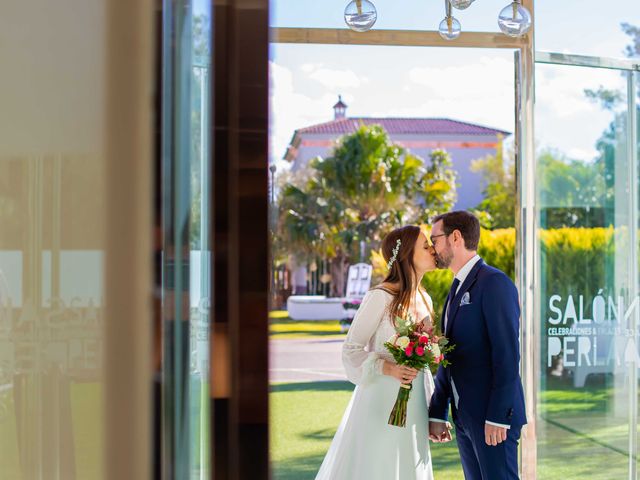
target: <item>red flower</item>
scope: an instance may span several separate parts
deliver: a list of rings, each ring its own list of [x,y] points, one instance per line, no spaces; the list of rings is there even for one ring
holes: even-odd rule
[[[405,349],[405,353],[408,357],[412,356],[413,352],[413,343],[410,343]]]
[[[424,354],[424,348],[421,346],[420,346],[416,348],[416,354],[419,356],[423,356]]]
[[[430,339],[426,336],[425,335],[421,336],[419,340],[421,344],[427,344],[429,340]]]

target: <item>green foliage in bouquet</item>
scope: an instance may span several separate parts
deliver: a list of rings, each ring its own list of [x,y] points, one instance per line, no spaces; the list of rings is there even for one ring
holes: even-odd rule
[[[383,344],[391,354],[398,365],[408,366],[417,370],[423,370],[428,367],[433,371],[440,365],[446,366],[450,363],[445,359],[445,354],[454,348],[444,336],[437,335],[433,326],[423,331],[423,325],[415,322],[411,314],[404,317],[396,316],[394,323],[396,334]],[[389,417],[388,424],[405,428],[408,402],[413,385],[401,383],[396,401]]]
[[[404,350],[388,342],[384,344],[392,355],[396,363],[405,365],[418,370],[422,370],[428,367],[432,373],[435,373],[440,365],[447,367],[450,363],[445,357],[439,363],[435,361],[436,353],[429,350],[425,350],[425,354],[422,358],[416,355],[412,355],[412,357],[407,358]],[[442,335],[437,342],[438,350],[441,355],[445,355],[454,349],[455,345],[449,345],[449,340]]]

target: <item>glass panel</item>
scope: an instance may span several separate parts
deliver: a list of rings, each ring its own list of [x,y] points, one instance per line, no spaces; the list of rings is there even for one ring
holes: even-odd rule
[[[71,16],[68,8],[37,1],[5,3],[0,24],[3,38],[0,47],[3,69],[0,124],[0,319],[0,474],[3,480],[60,479],[102,479],[103,425],[103,358],[105,211],[106,206],[104,132],[105,102],[104,74],[106,61],[104,2],[77,3]]]
[[[209,120],[211,67],[210,62],[211,11],[209,2],[184,0],[179,2],[164,2],[163,61],[163,92],[162,199],[163,249],[162,253],[163,371],[162,403],[163,407],[163,478],[179,478],[202,479],[209,478],[209,322],[211,279],[210,271],[211,255],[209,230],[210,174],[210,125]]]
[[[640,3],[635,0],[612,0],[605,2],[598,0],[565,0],[561,2],[535,1],[536,25],[535,41],[537,50],[596,56],[613,57],[625,57],[625,47],[633,43],[631,37],[625,34],[621,24],[626,23],[636,26],[640,25]]]
[[[635,130],[635,136],[630,136],[629,146],[632,153],[635,153],[635,158],[631,158],[637,168],[634,175],[636,184],[635,197],[636,218],[634,224],[638,227],[636,241],[637,248],[635,253],[636,281],[635,295],[638,296],[640,292],[640,255],[637,254],[640,249],[640,72],[629,73],[628,90],[630,98],[629,106],[630,114],[635,116],[635,127],[629,131],[631,132]],[[636,478],[639,467],[638,448],[638,434],[640,426],[638,420],[640,416],[640,405],[636,394],[633,398],[636,403],[636,416],[630,423],[630,440],[635,440],[635,445],[633,445],[633,451],[635,455]],[[638,342],[640,323],[638,315],[634,319],[633,329],[636,331],[634,336]],[[636,376],[635,383],[639,380]],[[635,439],[631,436],[635,433]]]
[[[538,477],[547,479],[587,477],[594,479],[631,478],[637,423],[637,378],[634,366],[638,358],[636,326],[640,308],[637,292],[637,200],[637,170],[629,146],[631,140],[627,101],[627,78],[622,72],[581,67],[538,65],[536,71],[537,200],[539,208],[540,308],[541,336],[537,434],[538,438]]]

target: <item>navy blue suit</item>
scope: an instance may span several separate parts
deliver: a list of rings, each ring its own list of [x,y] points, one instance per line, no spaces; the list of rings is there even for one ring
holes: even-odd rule
[[[517,449],[521,428],[526,422],[524,396],[519,371],[520,354],[519,349],[519,327],[520,309],[517,289],[509,277],[499,270],[486,265],[481,258],[473,267],[453,298],[447,298],[442,314],[443,330],[455,348],[447,355],[450,365],[446,368],[440,366],[435,379],[435,390],[429,406],[429,417],[447,420],[450,403],[453,411],[453,422],[456,427],[456,437],[466,480],[494,480],[518,478]],[[484,431],[486,421],[510,426],[506,441],[496,446],[486,445]],[[451,379],[459,396],[459,405],[455,407]],[[444,322],[448,303],[450,307],[445,331]]]

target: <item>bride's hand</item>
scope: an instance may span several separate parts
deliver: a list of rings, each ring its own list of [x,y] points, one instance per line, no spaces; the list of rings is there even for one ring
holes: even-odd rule
[[[419,371],[410,367],[399,365],[385,360],[383,368],[383,374],[396,378],[400,383],[407,384],[411,383],[414,380]]]
[[[417,328],[415,329],[419,332],[424,333],[430,333],[430,330],[432,330],[431,324],[421,321],[416,324]]]

